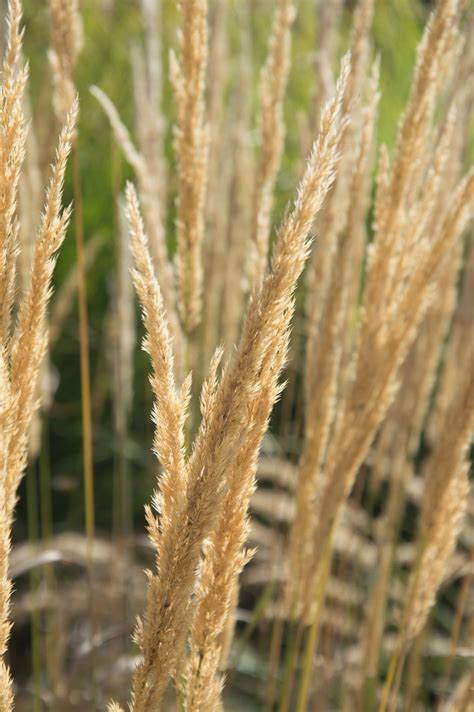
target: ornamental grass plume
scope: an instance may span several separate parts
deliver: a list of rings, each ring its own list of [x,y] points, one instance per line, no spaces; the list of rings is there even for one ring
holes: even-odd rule
[[[178,393],[173,376],[173,357],[161,293],[153,271],[135,192],[130,185],[127,190],[128,213],[135,264],[134,281],[142,307],[147,336],[144,346],[151,356],[153,371],[151,382],[154,395],[155,449],[163,471],[153,503],[159,518],[147,509],[150,536],[157,549],[157,574],[150,574],[146,611],[135,635],[143,656],[134,673],[132,687],[132,710],[156,710],[172,675],[179,675],[188,631],[193,622],[192,591],[204,602],[201,616],[211,604],[219,607],[212,612],[215,622],[210,636],[205,636],[210,649],[200,651],[200,618],[193,627],[195,646],[191,651],[188,676],[194,695],[201,684],[195,675],[194,656],[207,653],[210,704],[217,705],[220,682],[216,677],[219,658],[215,633],[223,630],[233,582],[243,562],[241,550],[245,535],[247,505],[254,483],[255,460],[273,402],[279,391],[278,376],[285,357],[289,326],[294,306],[293,293],[309,252],[308,232],[334,178],[341,132],[348,120],[341,107],[351,62],[347,56],[343,62],[335,98],[328,104],[322,117],[319,137],[315,142],[292,210],[279,230],[270,269],[252,295],[238,348],[217,383],[215,373],[219,356],[214,359],[209,380],[202,395],[203,417],[189,460],[185,459],[183,430],[189,399],[189,377]],[[221,569],[198,576],[202,548],[213,535],[212,556],[203,566],[213,567],[213,556]],[[221,575],[225,601],[218,601],[209,586],[210,579]],[[229,514],[235,536],[218,539],[216,535],[225,525],[224,514]],[[235,490],[245,464],[246,482],[236,502],[226,497]],[[232,546],[233,558],[224,567],[222,546]]]
[[[464,367],[462,377],[458,384],[459,391],[452,393],[451,403],[443,415],[445,426],[425,467],[425,491],[421,513],[420,546],[420,557],[410,583],[409,613],[405,631],[408,641],[417,636],[425,625],[429,613],[434,603],[437,592],[443,580],[451,555],[454,550],[466,508],[469,489],[467,449],[472,439],[474,428],[474,354],[471,353]]]
[[[277,0],[272,33],[270,37],[268,56],[262,72],[260,92],[260,100],[259,131],[261,135],[260,153],[255,174],[256,178],[252,230],[253,249],[250,256],[249,275],[250,283],[261,281],[266,269],[270,236],[270,226],[274,187],[284,145],[285,126],[283,118],[283,105],[290,65],[291,35],[291,27],[296,15],[295,7],[290,0]]]
[[[449,562],[454,550],[466,510],[470,488],[468,473],[467,449],[471,441],[474,430],[474,348],[472,344],[465,355],[466,360],[455,387],[452,391],[449,405],[440,400],[438,407],[441,411],[439,416],[443,426],[433,450],[424,468],[424,488],[419,525],[417,553],[409,579],[406,600],[401,619],[398,641],[393,653],[387,674],[381,699],[380,710],[384,712],[388,705],[393,704],[397,695],[405,658],[409,645],[421,632],[425,625],[439,589],[443,582]]]
[[[219,673],[223,652],[224,634],[228,619],[232,614],[231,606],[238,590],[238,576],[254,553],[244,549],[248,534],[249,523],[247,514],[249,501],[256,488],[256,475],[259,447],[268,424],[269,413],[283,387],[278,381],[278,374],[281,370],[287,353],[289,332],[283,338],[277,331],[272,349],[275,353],[274,361],[261,381],[259,398],[247,408],[250,425],[246,443],[227,473],[228,485],[216,526],[204,549],[202,567],[196,593],[196,610],[192,620],[190,640],[190,650],[183,673],[185,689],[185,706],[188,711],[208,710],[212,711],[221,709],[220,695],[225,680]],[[214,388],[206,399],[203,416],[213,407]],[[217,359],[223,353],[218,350]]]
[[[206,278],[206,287],[203,293],[202,318],[202,326],[200,336],[200,358],[204,374],[219,339],[221,301],[227,261],[226,241],[225,237],[229,228],[229,205],[232,198],[230,184],[233,167],[232,152],[228,150],[229,135],[228,127],[235,123],[235,115],[228,110],[225,104],[229,65],[230,61],[228,42],[228,18],[230,6],[226,0],[218,0],[210,7],[208,78],[207,82],[209,147],[208,164],[208,184],[206,192],[205,229],[203,244],[203,268]],[[200,372],[198,380],[203,381],[203,376]]]
[[[50,60],[53,76],[53,100],[56,116],[59,122],[63,122],[66,115],[75,97],[76,92],[73,77],[75,66],[83,45],[82,26],[79,8],[79,0],[48,0],[52,47],[50,53]]]
[[[406,502],[408,482],[411,474],[431,396],[442,349],[456,303],[456,280],[460,270],[460,243],[445,260],[437,275],[432,299],[413,345],[400,372],[400,387],[378,434],[375,448],[371,486],[377,491],[388,481],[389,490],[381,521],[374,524],[378,545],[378,564],[377,575],[366,607],[366,630],[363,637],[364,653],[363,681],[374,680],[380,664],[382,644],[397,542],[397,532]]]
[[[157,549],[158,575],[149,574],[149,582],[146,611],[142,621],[138,624],[135,637],[143,655],[143,660],[137,667],[133,675],[131,708],[137,711],[157,709],[182,653],[179,643],[185,623],[182,613],[188,607],[187,595],[180,590],[182,562],[176,559],[184,554],[181,547],[176,551],[186,500],[188,481],[184,449],[184,424],[186,416],[190,383],[188,378],[179,393],[175,383],[172,347],[160,289],[154,273],[135,191],[130,184],[127,189],[127,210],[135,267],[133,277],[136,290],[141,303],[147,336],[145,346],[150,355],[153,369],[151,384],[155,400],[153,414],[155,425],[154,448],[163,470],[159,492],[154,499],[154,506],[160,513],[160,526],[151,510],[146,509],[150,537]]]
[[[3,63],[1,97],[1,142],[0,183],[2,187],[2,199],[0,219],[0,289],[2,296],[0,343],[0,550],[0,706],[1,712],[9,712],[13,707],[13,687],[5,659],[10,630],[9,616],[11,587],[8,571],[10,539],[18,488],[26,465],[29,429],[38,404],[36,399],[38,377],[47,342],[46,312],[51,292],[51,282],[56,254],[64,239],[70,216],[70,208],[61,209],[62,191],[67,160],[71,147],[77,111],[77,100],[73,101],[60,137],[35,244],[28,285],[21,295],[14,318],[13,305],[17,284],[16,260],[19,247],[18,243],[19,225],[17,217],[18,185],[26,144],[26,127],[21,105],[27,79],[27,69],[21,65],[22,32],[20,28],[22,10],[19,0],[9,0],[7,20],[7,45]]]
[[[378,124],[383,135],[391,136],[387,113],[399,103],[411,44],[422,33],[417,17],[390,2],[381,10],[372,0],[276,0],[269,12],[250,0],[180,0],[174,9],[161,0],[83,4],[85,27],[91,32],[81,76],[92,69],[124,109],[122,117],[102,90],[92,88],[120,151],[99,140],[96,112],[83,111],[83,140],[75,132],[74,78],[82,37],[78,0],[48,0],[55,119],[66,119],[36,241],[34,229],[43,201],[43,164],[52,152],[49,139],[39,141],[27,129],[31,113],[39,139],[47,135],[47,113],[35,111],[47,95],[39,72],[32,112],[24,100],[28,73],[21,62],[20,0],[9,0],[0,102],[0,712],[12,712],[13,705],[79,709],[117,695],[108,712],[154,712],[177,705],[183,712],[218,712],[247,704],[245,698],[271,711],[412,709],[455,700],[467,704],[466,660],[462,658],[473,629],[469,620],[474,501],[468,487],[467,452],[474,421],[473,248],[466,232],[474,204],[474,170],[465,167],[472,147],[473,14],[462,0],[436,0],[419,45],[409,98],[392,145],[377,147]],[[60,208],[66,160],[71,145],[78,259],[58,276],[60,285],[47,318],[56,251],[63,240],[71,210]],[[75,493],[58,490],[82,472],[86,475],[86,536],[55,536],[52,515]],[[59,386],[50,410],[43,409],[39,459],[32,460],[32,419],[41,399],[38,385],[46,347],[55,343]],[[135,353],[135,291],[140,302],[145,350],[150,358],[152,463],[140,444],[148,429],[140,411],[145,395],[134,383],[144,360]],[[135,537],[135,505],[147,466],[156,470],[156,490],[145,510],[149,544]],[[84,468],[79,454],[63,447],[78,438],[78,364],[68,361],[80,327]],[[15,531],[21,535],[24,511],[31,542],[10,552],[14,512],[25,465],[30,475]],[[21,622],[31,618],[31,675],[17,675]],[[100,530],[95,531],[91,447],[93,422],[103,486],[97,489]],[[85,268],[89,263],[94,378],[89,386]],[[285,212],[281,205],[302,154],[310,153],[294,202]],[[385,33],[393,11],[408,41],[400,54]],[[132,171],[137,188],[128,183],[123,209],[117,208],[122,174]],[[135,658],[127,631],[137,607]],[[337,82],[332,77],[343,44],[349,46]],[[81,303],[78,319],[66,317],[77,290]],[[153,553],[145,581],[140,579],[141,558]],[[123,82],[122,70],[129,50],[132,81]],[[81,165],[88,171],[82,212]],[[295,72],[289,75],[292,42],[295,34]],[[93,60],[113,58],[113,72]],[[280,227],[273,232],[272,214],[281,213]],[[12,582],[20,581],[11,611]],[[270,429],[272,407],[283,394]]]
[[[401,123],[394,163],[390,170],[386,157],[381,162],[375,212],[375,239],[370,248],[362,318],[358,335],[353,379],[340,402],[326,461],[324,483],[317,502],[317,521],[313,541],[312,569],[317,570],[328,535],[332,530],[358,470],[378,427],[395,395],[398,373],[429,302],[433,280],[445,257],[451,252],[471,216],[474,175],[472,171],[458,182],[452,192],[443,216],[439,218],[439,202],[436,198],[443,183],[442,177],[449,164],[450,126],[433,149],[432,125],[435,100],[445,85],[453,47],[457,41],[459,5],[455,0],[441,0],[428,24],[419,49],[414,81],[408,106]],[[431,229],[435,211],[438,215],[437,225]]]
[[[179,37],[179,59],[173,52],[170,57],[170,68],[177,109],[177,122],[174,135],[178,169],[177,225],[177,254],[176,261],[180,314],[185,331],[190,334],[201,321],[203,278],[202,253],[208,165],[209,133],[205,115],[205,94],[208,47],[207,15],[208,11],[207,0],[180,0],[178,5],[182,21]]]
[[[247,253],[251,239],[250,235],[253,210],[253,188],[247,176],[255,174],[251,135],[251,100],[252,64],[250,29],[250,16],[249,7],[243,3],[239,7],[239,40],[238,77],[233,109],[234,121],[234,129],[232,133],[230,149],[233,163],[233,175],[231,180],[229,209],[230,217],[228,224],[223,284],[223,292],[220,304],[221,311],[220,315],[221,339],[226,349],[226,353],[230,353],[238,338],[244,306],[244,300],[248,289],[245,277]]]

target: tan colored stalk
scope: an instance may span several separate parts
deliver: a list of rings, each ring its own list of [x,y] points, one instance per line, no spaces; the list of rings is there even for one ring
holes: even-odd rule
[[[465,362],[466,355],[472,355],[472,302],[474,291],[474,244],[471,236],[469,242],[469,251],[466,259],[462,277],[462,283],[460,296],[453,319],[447,351],[445,355],[442,374],[436,393],[436,407],[430,412],[427,435],[429,442],[434,445],[442,435],[444,424],[444,414],[449,407],[453,393],[458,389],[463,370],[458,366]]]
[[[221,517],[211,542],[211,555],[204,565],[203,581],[205,594],[200,604],[192,626],[190,670],[188,674],[187,699],[188,709],[218,709],[219,681],[216,677],[217,666],[220,655],[219,639],[226,619],[226,612],[232,592],[232,585],[242,565],[238,553],[245,539],[247,501],[254,487],[255,467],[255,447],[252,443],[252,437],[258,444],[266,428],[265,420],[276,394],[276,380],[270,367],[267,376],[270,380],[261,382],[262,402],[253,406],[249,412],[250,421],[249,434],[251,447],[243,451],[228,475],[228,488]],[[338,87],[338,100],[342,103],[342,93],[347,79],[348,65],[346,60],[342,72],[342,79]],[[277,352],[276,373],[280,370],[286,349],[281,347]],[[327,120],[330,113],[327,109],[322,124]],[[282,339],[277,331],[277,344]],[[231,528],[229,522],[237,522]]]
[[[314,547],[315,560],[319,559],[318,552],[327,532],[331,529],[358,467],[368,447],[378,425],[393,396],[396,371],[413,336],[414,322],[424,312],[429,294],[429,287],[445,251],[449,251],[462,231],[468,219],[474,186],[474,172],[461,182],[454,194],[452,208],[441,225],[426,262],[413,272],[413,281],[400,303],[401,314],[412,316],[399,325],[378,358],[376,352],[364,353],[364,360],[359,362],[359,373],[356,377],[348,399],[347,410],[344,416],[345,428],[342,420],[337,424],[338,430],[331,445],[334,449],[328,456],[328,484],[323,492],[318,508],[325,514],[317,523]],[[383,369],[377,379],[378,385],[374,385],[374,397],[367,402],[366,394],[372,390],[371,382],[376,376],[376,361],[383,355]],[[361,418],[366,430],[361,433],[357,426]]]
[[[165,159],[163,153],[163,137],[166,126],[164,117],[162,113],[162,58],[161,35],[162,17],[161,0],[142,0],[141,5],[145,35],[145,47],[144,58],[139,52],[134,52],[132,59],[136,114],[135,119],[140,150],[148,164],[149,172],[157,179],[157,189],[163,211],[165,207]]]
[[[205,117],[205,93],[208,47],[207,14],[207,0],[180,0],[179,5],[182,23],[179,39],[179,61],[175,54],[171,54],[171,75],[177,107],[177,123],[175,129],[175,149],[178,167],[177,227],[177,255],[176,259],[180,313],[184,328],[190,334],[201,321],[203,280],[202,249],[208,165],[209,132]]]
[[[120,385],[121,404],[119,408],[124,410],[118,419],[122,422],[118,426],[118,432],[125,437],[125,422],[130,414],[133,396],[133,354],[136,340],[135,325],[135,312],[133,302],[133,287],[129,278],[129,274],[132,264],[132,259],[129,242],[129,234],[124,212],[124,207],[121,203],[118,207],[120,217],[119,222],[120,233],[118,237],[119,244],[118,248],[119,262],[117,292],[116,315],[119,330],[117,347],[118,369],[117,381]]]
[[[179,395],[176,391],[173,379],[172,355],[160,291],[152,270],[136,199],[132,188],[128,188],[129,218],[136,267],[135,284],[142,304],[147,332],[147,347],[151,354],[154,371],[152,385],[156,399],[154,417],[156,425],[155,446],[164,473],[160,479],[160,495],[155,497],[155,504],[160,514],[159,520],[148,511],[150,534],[157,548],[158,575],[150,575],[147,607],[144,620],[138,627],[137,637],[144,658],[134,672],[132,706],[135,711],[156,709],[183,654],[184,643],[191,621],[191,600],[204,541],[211,535],[217,524],[229,483],[228,474],[235,471],[235,464],[248,448],[253,432],[253,423],[249,419],[249,404],[256,408],[265,401],[261,386],[262,382],[276,389],[278,355],[284,346],[293,309],[293,292],[309,251],[308,231],[333,180],[338,153],[340,131],[346,120],[342,115],[342,100],[350,64],[345,60],[336,97],[328,106],[322,119],[320,135],[316,141],[292,211],[280,229],[272,260],[272,267],[251,299],[239,347],[215,389],[211,407],[206,410],[188,462],[184,462],[182,429],[187,405],[189,383]],[[262,418],[266,421],[268,415],[262,405]]]
[[[446,258],[437,276],[433,291],[433,296],[414,343],[400,372],[400,389],[388,413],[378,439],[372,473],[376,483],[389,467],[390,490],[385,521],[380,531],[381,564],[367,611],[368,615],[365,648],[363,678],[367,687],[376,679],[377,667],[380,656],[387,598],[396,542],[397,528],[406,494],[406,481],[419,445],[421,431],[432,391],[443,342],[446,335],[456,302],[456,285],[460,262],[462,244],[458,244]],[[462,125],[465,110],[463,87],[455,92],[457,120],[453,122],[453,112],[448,113],[443,129],[451,127],[447,134],[452,147],[450,164],[445,174],[443,191],[450,192],[461,170],[460,160],[463,152],[465,132]]]
[[[115,528],[122,540],[122,551],[124,546],[123,538],[131,535],[133,528],[133,510],[131,484],[126,452],[126,444],[133,400],[134,353],[136,342],[135,307],[134,303],[133,286],[130,277],[132,258],[129,241],[129,232],[123,204],[117,195],[118,230],[117,241],[117,254],[118,262],[116,287],[113,306],[113,324],[114,342],[113,363],[114,425],[117,442],[116,470],[117,476],[115,487]]]
[[[261,106],[259,120],[259,129],[261,136],[260,156],[256,170],[256,179],[252,228],[253,249],[249,266],[249,275],[250,283],[260,284],[266,268],[270,236],[271,216],[274,187],[283,149],[285,128],[283,117],[283,103],[290,65],[291,27],[295,17],[295,8],[290,0],[277,0],[272,33],[266,62],[262,72],[260,95]]]
[[[423,553],[427,566],[426,573],[423,568],[417,587],[419,589],[413,605],[412,616],[408,631],[409,637],[413,637],[422,627],[433,601],[433,597],[438,587],[448,559],[448,554],[442,554],[441,550],[452,551],[459,527],[454,520],[459,515],[461,521],[465,503],[461,506],[461,492],[468,491],[467,468],[465,455],[474,427],[474,350],[471,350],[464,367],[464,374],[459,383],[459,392],[453,393],[451,402],[443,417],[446,426],[437,443],[430,459],[426,466],[426,483],[421,516],[421,540],[425,542],[426,549]],[[458,512],[448,509],[454,506],[457,501],[459,506]],[[432,553],[440,549],[439,559]],[[426,587],[426,594],[421,590]]]
[[[367,102],[360,112],[360,135],[353,139],[359,146],[354,170],[349,188],[350,193],[346,227],[348,246],[346,259],[350,262],[347,268],[347,305],[345,311],[345,322],[341,330],[342,352],[339,385],[342,392],[347,386],[351,375],[350,368],[353,358],[360,316],[358,306],[362,277],[362,269],[368,240],[366,220],[370,202],[376,138],[376,127],[378,118],[380,66],[379,58],[376,58],[372,66],[372,71],[366,86]]]
[[[25,160],[19,184],[19,228],[18,240],[19,244],[18,269],[20,292],[25,290],[28,283],[35,244],[36,220],[41,211],[44,191],[43,181],[39,165],[38,147],[31,115],[31,108],[25,97],[24,104],[25,113],[28,117],[28,131]],[[38,381],[38,396],[42,404],[42,409],[47,410],[51,403],[51,384],[49,360],[46,353],[42,366],[42,371]],[[41,445],[41,413],[37,410],[30,428],[29,443],[29,460],[35,460],[39,453]]]
[[[22,35],[20,28],[22,10],[19,0],[11,0],[8,5],[7,26],[7,45],[3,65],[1,94],[0,147],[0,290],[2,305],[0,317],[0,388],[1,392],[0,417],[1,444],[0,468],[0,712],[10,712],[13,708],[13,695],[11,679],[4,660],[10,631],[9,617],[11,587],[8,571],[8,559],[10,548],[10,535],[18,488],[26,465],[30,428],[37,408],[39,372],[46,348],[47,338],[45,322],[56,252],[64,238],[69,219],[70,209],[61,212],[61,197],[66,162],[70,149],[77,109],[75,101],[62,133],[37,237],[32,256],[21,255],[20,263],[24,265],[29,262],[30,275],[23,274],[23,291],[19,301],[15,320],[12,325],[12,309],[15,292],[18,287],[16,265],[19,248],[18,238],[20,226],[16,211],[19,197],[19,177],[26,146],[25,120],[22,109],[22,102],[28,71],[20,66]]]

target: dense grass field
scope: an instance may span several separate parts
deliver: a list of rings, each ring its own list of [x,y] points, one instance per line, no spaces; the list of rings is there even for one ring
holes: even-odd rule
[[[456,0],[81,0],[3,0],[0,191],[0,712],[62,710],[205,711],[468,710],[472,704],[474,503],[469,468],[474,412],[474,294],[473,205],[474,12],[471,4]]]

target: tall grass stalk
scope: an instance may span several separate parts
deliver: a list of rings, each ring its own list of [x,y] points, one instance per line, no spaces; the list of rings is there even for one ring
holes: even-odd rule
[[[32,672],[33,684],[33,712],[41,712],[42,708],[42,646],[41,623],[41,613],[39,607],[40,575],[37,567],[33,565],[29,575],[31,602],[31,619],[30,623]],[[35,549],[39,541],[38,486],[36,474],[36,469],[35,463],[27,469],[26,477],[28,536],[30,542]]]
[[[92,552],[94,540],[95,522],[94,487],[92,428],[91,382],[90,377],[89,342],[89,333],[84,248],[84,233],[79,148],[76,140],[73,149],[72,161],[73,165],[74,211],[76,250],[76,255],[78,270],[78,294],[81,386],[82,427],[83,431],[83,465],[85,512],[85,526],[88,545],[88,555],[90,567],[92,563]]]
[[[316,651],[327,584],[330,573],[332,561],[332,533],[326,542],[325,549],[321,564],[321,570],[317,577],[317,584],[315,600],[315,613],[307,635],[303,658],[301,676],[298,687],[298,694],[296,708],[296,712],[303,712],[306,710],[310,691],[310,680]]]

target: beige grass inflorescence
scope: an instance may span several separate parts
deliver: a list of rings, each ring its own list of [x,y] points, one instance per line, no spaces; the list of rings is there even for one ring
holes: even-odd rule
[[[1,593],[0,647],[1,662],[0,673],[0,709],[4,712],[13,710],[13,693],[11,680],[4,660],[10,631],[9,616],[11,585],[9,581],[8,566],[10,535],[18,489],[26,464],[29,428],[37,406],[36,391],[38,377],[47,342],[46,312],[51,292],[51,281],[57,252],[65,236],[71,212],[70,208],[61,209],[62,191],[67,159],[71,148],[78,103],[74,100],[61,133],[34,248],[28,285],[21,297],[15,318],[13,318],[13,304],[17,279],[16,264],[19,226],[16,213],[18,196],[18,183],[26,146],[26,124],[22,110],[22,99],[27,80],[27,69],[21,66],[22,33],[20,28],[21,18],[21,6],[19,0],[10,0],[8,14],[8,37],[2,72],[1,151],[1,177],[2,193],[0,243],[0,287],[2,294],[2,315],[0,341],[1,425],[0,507],[1,513],[0,569]]]
[[[449,163],[450,123],[434,149],[432,124],[435,100],[446,81],[451,53],[457,37],[456,24],[460,9],[456,0],[441,0],[428,25],[420,47],[411,96],[401,124],[393,166],[389,170],[385,157],[381,163],[375,211],[375,239],[370,248],[367,278],[352,381],[338,404],[336,420],[326,456],[324,482],[318,498],[316,524],[312,543],[313,571],[317,571],[326,539],[333,527],[372,439],[395,394],[398,372],[429,303],[431,283],[445,257],[453,248],[471,215],[474,177],[472,172],[460,180],[454,188],[447,209],[432,231],[427,229],[434,211],[439,207],[435,199],[442,184],[443,173]]]
[[[256,181],[253,205],[252,229],[252,251],[250,256],[249,275],[250,282],[260,282],[266,269],[270,232],[270,226],[273,194],[284,145],[283,103],[290,65],[291,29],[296,13],[295,7],[290,0],[277,0],[274,21],[266,63],[262,71],[260,93],[259,131],[261,135],[260,155],[256,169]]]
[[[82,27],[78,0],[48,0],[50,19],[52,48],[50,52],[50,61],[52,69],[54,90],[53,101],[56,114],[58,121],[63,121],[75,97],[75,91],[73,76],[75,66],[82,47]]]
[[[203,282],[202,249],[204,230],[204,216],[207,181],[209,137],[205,114],[205,87],[208,51],[207,0],[180,0],[179,5],[182,21],[179,39],[179,58],[171,53],[171,75],[177,107],[177,123],[175,129],[175,148],[177,159],[179,181],[177,204],[177,234],[178,248],[176,261],[180,311],[183,324],[187,332],[192,332],[201,320]]]
[[[171,675],[177,674],[192,617],[191,596],[197,583],[196,572],[201,556],[201,547],[214,530],[224,512],[223,507],[234,509],[230,522],[239,538],[233,544],[237,549],[226,579],[226,598],[230,595],[229,587],[242,564],[240,546],[244,539],[247,503],[252,489],[255,460],[273,402],[278,393],[278,375],[285,356],[289,325],[293,309],[293,293],[308,254],[309,246],[308,231],[333,181],[341,130],[348,120],[342,113],[342,99],[351,63],[345,58],[335,99],[327,107],[322,117],[319,136],[314,145],[293,209],[279,231],[270,270],[252,296],[237,352],[217,384],[213,373],[203,396],[203,419],[187,463],[183,451],[183,429],[189,397],[189,378],[178,394],[173,377],[172,353],[161,294],[153,272],[134,189],[128,188],[128,212],[136,267],[134,281],[142,305],[147,332],[146,347],[151,354],[153,369],[152,385],[155,395],[155,449],[163,470],[154,504],[160,516],[159,520],[148,510],[150,535],[157,548],[158,574],[150,575],[147,609],[136,635],[144,657],[134,673],[132,708],[138,710],[151,710],[160,702]],[[240,507],[235,510],[236,503],[226,499],[226,493],[238,485],[231,477],[241,477],[240,464],[246,466],[248,482],[239,496]],[[200,656],[206,652],[212,661],[211,674],[217,671],[219,652],[208,635],[209,650],[199,650]],[[224,599],[221,611],[212,614],[218,618],[217,633],[221,634],[227,606]],[[217,703],[219,682],[215,681],[216,688],[208,690],[213,708]],[[202,625],[197,618],[193,631],[196,645]],[[204,594],[209,583],[203,576],[200,597],[209,604]],[[248,402],[253,402],[254,412],[250,418]],[[199,654],[195,647],[191,656]],[[217,368],[217,356],[213,368]]]

